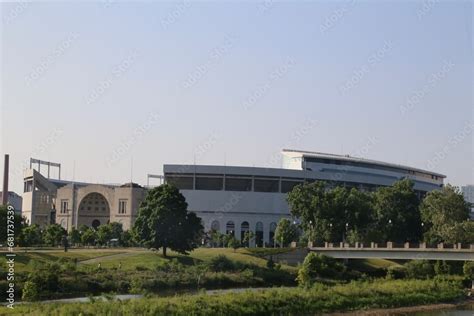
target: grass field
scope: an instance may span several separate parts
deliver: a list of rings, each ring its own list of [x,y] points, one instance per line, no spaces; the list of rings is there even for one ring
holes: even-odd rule
[[[282,264],[268,269],[266,255],[281,253],[284,249],[259,249],[199,248],[186,255],[169,251],[166,258],[158,251],[136,248],[118,248],[114,249],[70,249],[67,253],[58,249],[18,251],[16,255],[15,274],[18,298],[22,296],[25,281],[33,280],[38,288],[38,294],[35,300],[53,299],[93,295],[99,295],[103,293],[160,293],[164,291],[182,291],[200,288],[215,289],[254,287],[295,286],[298,267]],[[353,269],[348,278],[357,279],[364,275],[385,277],[385,268],[396,263],[386,260],[351,260],[348,267]],[[0,272],[6,276],[5,257],[0,254]],[[0,283],[0,292],[7,288],[6,277]],[[222,262],[222,254],[227,262]]]
[[[100,262],[102,268],[111,268],[118,267],[120,262],[123,270],[134,270],[138,267],[145,267],[152,268],[159,263],[174,259],[185,265],[192,265],[203,262],[207,262],[219,255],[225,255],[231,260],[245,264],[251,264],[262,267],[266,267],[266,260],[256,256],[253,252],[243,248],[235,250],[227,248],[199,248],[191,252],[188,256],[168,251],[168,257],[164,258],[161,251],[152,251],[132,248],[128,249],[71,249],[67,252],[59,250],[47,250],[43,251],[37,250],[26,252],[17,252],[15,269],[19,272],[30,272],[33,268],[27,264],[32,260],[43,262],[51,262],[60,260],[62,258],[77,259],[80,264],[91,265],[97,266]],[[295,272],[297,268],[286,265],[282,265],[282,269]],[[0,256],[0,263],[5,262],[5,256]]]
[[[261,267],[265,267],[267,260],[263,256],[289,251],[290,249],[270,249],[259,248],[247,249],[243,248],[235,250],[227,248],[199,248],[191,252],[188,256],[169,251],[167,259],[163,257],[161,251],[152,251],[135,248],[119,248],[115,249],[69,249],[68,253],[60,249],[40,250],[31,250],[27,252],[20,251],[16,252],[16,263],[15,268],[16,272],[30,272],[35,268],[27,263],[33,260],[44,263],[57,261],[63,258],[73,259],[77,259],[78,263],[97,267],[100,262],[102,268],[116,268],[121,264],[122,269],[127,270],[134,270],[138,267],[143,267],[152,268],[161,263],[174,258],[184,265],[193,265],[199,263],[209,262],[213,258],[219,255],[225,255],[231,260],[245,264],[252,264]],[[364,272],[372,272],[378,269],[384,269],[392,265],[400,265],[393,261],[382,259],[365,259],[361,260],[351,260],[350,264],[354,268]],[[282,269],[294,273],[297,271],[297,267],[282,264]],[[7,259],[0,253],[0,264],[4,263]]]

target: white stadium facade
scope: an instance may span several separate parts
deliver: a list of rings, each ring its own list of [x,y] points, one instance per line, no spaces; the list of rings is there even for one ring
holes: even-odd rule
[[[427,192],[442,188],[445,175],[401,165],[348,156],[286,149],[282,151],[283,157],[283,168],[272,168],[202,165],[164,164],[163,169],[164,180],[177,186],[185,197],[190,211],[195,212],[202,220],[206,231],[213,229],[224,233],[233,234],[240,240],[247,230],[255,232],[257,246],[273,245],[273,237],[277,222],[282,218],[291,218],[289,207],[286,198],[288,192],[295,186],[305,182],[324,181],[333,186],[337,185],[371,191],[379,187],[392,185],[395,181],[406,178],[411,179],[414,183],[414,188],[421,198]],[[29,222],[42,225],[52,222],[57,222],[67,229],[83,224],[95,226],[112,221],[120,221],[126,230],[131,227],[138,213],[139,204],[146,195],[147,188],[136,184],[108,185],[80,183],[47,179],[36,171],[28,170],[25,177],[25,192],[23,200],[23,210]]]
[[[278,219],[291,217],[286,195],[293,187],[306,181],[310,182],[320,180],[334,186],[339,185],[370,191],[382,186],[389,186],[398,180],[406,178],[413,180],[415,189],[421,197],[425,193],[443,186],[444,175],[415,168],[354,157],[295,150],[283,150],[283,168],[273,168],[191,165],[164,165],[164,173],[165,181],[176,185],[185,197],[191,211],[195,212],[202,219],[206,230],[214,229],[223,233],[234,233],[237,238],[241,239],[245,231],[250,230],[256,232],[256,244],[271,244]]]

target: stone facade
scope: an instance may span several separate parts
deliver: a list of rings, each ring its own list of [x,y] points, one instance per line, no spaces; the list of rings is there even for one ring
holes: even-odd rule
[[[131,228],[138,214],[138,209],[141,202],[145,197],[146,189],[136,184],[131,183],[120,186],[101,185],[97,184],[83,185],[79,185],[72,183],[57,189],[56,202],[56,222],[68,230],[83,225],[94,227],[111,222],[117,222],[122,224],[125,231]]]

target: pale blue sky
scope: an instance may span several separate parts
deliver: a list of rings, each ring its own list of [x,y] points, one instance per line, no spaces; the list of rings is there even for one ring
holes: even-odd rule
[[[471,1],[426,1],[272,2],[110,2],[3,3],[1,31],[2,153],[11,153],[12,189],[22,191],[22,163],[31,156],[63,163],[63,177],[72,178],[75,163],[75,180],[118,183],[129,181],[131,160],[133,155],[133,180],[144,185],[147,173],[162,173],[163,163],[193,163],[259,166],[279,166],[278,152],[284,147],[355,155],[432,170],[448,175],[448,181],[456,185],[473,183],[473,9]]]

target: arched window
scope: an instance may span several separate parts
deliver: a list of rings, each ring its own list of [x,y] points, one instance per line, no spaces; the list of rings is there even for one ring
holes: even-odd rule
[[[248,230],[249,232],[249,226],[250,226],[248,222],[246,221],[245,221],[241,223],[241,229],[240,240],[243,241],[244,239],[245,234]]]
[[[220,225],[219,221],[215,220],[211,223],[211,230],[213,231],[220,232]]]
[[[264,232],[263,231],[263,224],[262,222],[258,222],[256,223],[255,234],[255,238],[256,246],[259,247],[263,247]]]
[[[235,236],[235,225],[233,221],[228,221],[226,225],[226,234],[231,234],[229,235]]]
[[[277,225],[275,222],[271,222],[273,223],[270,223],[269,240],[271,246],[274,246],[274,238],[275,232]]]

